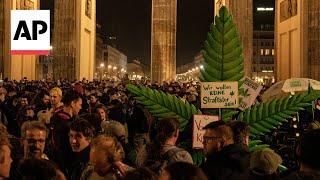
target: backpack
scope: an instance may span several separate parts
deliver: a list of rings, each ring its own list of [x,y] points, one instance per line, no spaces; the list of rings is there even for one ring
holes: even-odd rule
[[[159,158],[152,157],[147,158],[147,159],[144,164],[144,166],[149,168],[152,171],[158,175],[159,175],[163,172],[164,168],[168,166],[171,162],[171,158],[179,152],[184,151],[183,149],[176,147],[169,149],[168,151],[161,155],[160,156]]]

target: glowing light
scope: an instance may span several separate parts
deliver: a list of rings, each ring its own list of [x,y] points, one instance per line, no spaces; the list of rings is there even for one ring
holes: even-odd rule
[[[297,129],[295,128],[299,127],[295,124],[293,126],[293,128]]]
[[[105,66],[104,63],[101,63],[100,66],[101,68]]]
[[[297,118],[295,116],[292,120],[295,122],[296,120],[297,122]]]
[[[108,65],[109,70],[111,68],[113,67],[110,65]]]
[[[270,7],[259,7],[258,6],[257,11],[274,11],[274,8]]]
[[[296,133],[296,137],[299,137],[301,135],[298,133]]]
[[[202,65],[200,65],[200,69],[203,69],[205,67]]]

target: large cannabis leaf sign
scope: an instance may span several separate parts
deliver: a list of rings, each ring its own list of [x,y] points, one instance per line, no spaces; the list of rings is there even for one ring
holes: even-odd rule
[[[179,119],[180,123],[180,131],[184,131],[190,120],[193,114],[202,114],[200,110],[199,110],[193,105],[180,99],[173,95],[167,94],[163,92],[140,86],[135,86],[129,83],[126,87],[129,91],[135,94],[137,100],[148,108],[149,111],[156,117],[160,119],[168,117],[175,117]]]
[[[242,46],[234,23],[233,22],[232,17],[229,13],[226,7],[222,7],[219,12],[219,16],[215,16],[215,26],[213,23],[211,26],[210,31],[207,36],[207,39],[204,44],[204,49],[202,52],[204,60],[202,63],[204,67],[201,71],[200,81],[204,82],[210,82],[233,81],[238,81],[239,90],[239,94],[243,94],[242,81],[243,76],[244,78],[244,59],[242,53]],[[223,122],[230,120],[233,115],[237,114],[237,112],[230,109],[222,109],[221,113]],[[209,110],[210,114],[218,114],[213,110]]]
[[[215,16],[215,25],[212,24],[206,40],[204,45],[204,49],[202,52],[204,59],[203,63],[204,67],[201,71],[200,81],[204,82],[210,82],[233,81],[239,81],[243,78],[244,74],[243,70],[244,68],[243,61],[242,48],[236,28],[233,22],[232,17],[228,12],[226,7],[222,7],[219,12],[219,16]],[[239,88],[241,85],[239,83]]]
[[[246,109],[245,111],[240,113],[237,120],[244,121],[250,125],[251,133],[252,136],[263,135],[263,134],[271,132],[271,130],[275,129],[288,119],[297,114],[297,112],[304,109],[305,107],[310,106],[312,101],[316,99],[320,96],[320,92],[316,91],[309,92],[305,92],[297,94],[291,97],[289,95],[284,97],[280,99],[276,99],[268,101],[264,103],[258,104]]]

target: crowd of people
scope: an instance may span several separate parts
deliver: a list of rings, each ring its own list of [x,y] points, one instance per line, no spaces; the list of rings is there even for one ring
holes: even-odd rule
[[[58,179],[83,180],[116,179],[151,180],[155,179],[166,180],[176,179],[191,180],[220,180],[247,179],[251,180],[302,179],[320,179],[320,130],[314,130],[306,132],[301,136],[301,141],[296,152],[300,161],[300,170],[283,176],[279,174],[278,167],[282,162],[282,158],[275,152],[268,148],[258,150],[250,153],[248,147],[250,127],[244,122],[232,121],[225,123],[221,121],[210,123],[204,127],[205,133],[203,137],[203,152],[206,158],[200,166],[196,166],[188,149],[182,147],[180,143],[183,139],[191,139],[191,132],[179,132],[180,123],[176,118],[168,117],[157,119],[125,89],[125,85],[128,81],[117,82],[107,81],[101,81],[89,82],[85,80],[73,83],[63,80],[55,82],[37,81],[11,81],[5,80],[0,87],[0,179],[26,180],[37,179],[41,180]],[[130,83],[141,85],[160,90],[173,94],[199,107],[199,91],[200,87],[198,83],[181,83],[175,82],[159,84],[148,81],[131,81]]]

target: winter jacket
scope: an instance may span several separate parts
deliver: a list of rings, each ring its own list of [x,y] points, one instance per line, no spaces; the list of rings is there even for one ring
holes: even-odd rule
[[[201,166],[202,169],[207,176],[209,180],[242,180],[248,179],[249,173],[250,153],[246,150],[244,148],[241,144],[233,144],[224,148],[219,152],[211,154],[207,157],[207,159]]]

